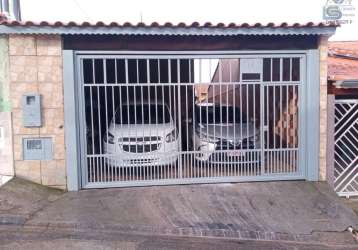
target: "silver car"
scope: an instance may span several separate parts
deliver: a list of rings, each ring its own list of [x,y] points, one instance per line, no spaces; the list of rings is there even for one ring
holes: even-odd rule
[[[200,153],[196,153],[196,160],[212,163],[230,163],[234,160],[241,161],[245,161],[248,157],[247,153],[255,149],[260,149],[260,142],[259,129],[257,129],[254,121],[249,121],[246,119],[247,115],[242,112],[237,107],[220,105],[209,103],[198,103],[195,108],[195,127],[192,140],[194,150]],[[254,159],[258,161],[261,159]]]

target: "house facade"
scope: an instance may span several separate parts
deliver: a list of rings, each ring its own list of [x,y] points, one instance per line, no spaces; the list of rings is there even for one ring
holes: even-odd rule
[[[13,175],[44,185],[69,190],[86,188],[252,181],[288,180],[302,180],[315,181],[327,179],[327,61],[328,39],[335,31],[335,26],[323,24],[242,24],[171,24],[89,23],[35,22],[12,21],[3,18],[0,23],[1,83],[1,125],[3,133],[0,145],[0,174]],[[247,130],[246,137],[240,134],[240,146],[210,148],[210,143],[196,147],[194,135],[198,124],[205,127],[195,112],[198,102],[214,103],[207,96],[198,98],[196,88],[206,89],[205,85],[217,90],[221,98],[230,95],[226,105],[219,101],[219,106],[234,106],[240,110],[242,119],[238,121],[232,113],[227,113],[226,123],[237,123],[238,130]],[[165,108],[169,110],[168,121],[174,125],[173,136],[167,135],[163,146],[156,142],[147,142],[147,138],[158,137],[165,128],[158,116],[166,120]],[[162,155],[176,160],[163,160],[161,155],[154,159],[155,149],[162,150],[165,142],[168,148],[173,144],[171,151],[161,151]],[[248,139],[251,130],[256,141],[252,147],[242,147],[243,141]],[[220,164],[201,163],[207,154],[212,160],[217,153]],[[150,135],[135,136],[130,134],[144,133],[150,126]],[[119,148],[129,154],[116,152],[116,141],[120,141]],[[231,139],[224,142],[228,145],[235,142],[236,131]],[[136,113],[140,110],[143,119],[135,115],[132,122],[132,112]],[[215,78],[212,69],[218,68],[220,73]],[[144,121],[146,113],[154,123]],[[200,146],[207,147],[206,151],[200,151]],[[122,111],[128,115],[128,119],[122,116]],[[215,114],[222,116],[224,109]],[[133,128],[125,130],[120,125]],[[242,86],[241,91],[234,91]],[[214,124],[218,128],[219,121]],[[209,129],[206,125],[208,138]]]

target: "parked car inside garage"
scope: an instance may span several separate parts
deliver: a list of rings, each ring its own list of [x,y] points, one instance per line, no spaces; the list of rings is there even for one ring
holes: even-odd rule
[[[260,142],[259,129],[256,128],[254,121],[249,121],[244,113],[239,108],[232,106],[209,103],[198,103],[195,108],[195,127],[192,139],[193,141],[194,149],[200,153],[196,155],[196,160],[204,162],[217,163],[231,163],[227,158],[236,158],[245,161],[246,155],[246,151],[249,149],[260,149]],[[224,158],[222,151],[226,151]],[[257,162],[261,159],[258,158],[254,160]],[[219,155],[215,154],[219,151]]]
[[[136,166],[144,167],[145,166],[158,166],[175,164],[179,155],[179,144],[178,131],[168,107],[166,103],[154,102],[131,103],[125,104],[118,108],[103,138],[104,150],[109,165],[117,167]]]

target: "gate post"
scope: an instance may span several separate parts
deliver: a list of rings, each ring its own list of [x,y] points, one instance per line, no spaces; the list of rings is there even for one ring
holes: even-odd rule
[[[66,155],[67,182],[67,189],[70,191],[79,191],[79,165],[79,156],[77,148],[77,139],[78,137],[77,132],[78,130],[76,126],[76,116],[75,81],[74,58],[74,54],[72,50],[63,50],[63,69],[64,91],[64,104],[65,126],[65,133]]]
[[[335,122],[334,118],[335,106],[335,96],[331,94],[328,94],[327,101],[327,146],[326,150],[327,158],[327,171],[326,175],[327,181],[333,188],[334,185],[334,151],[335,143],[334,138]]]
[[[305,159],[301,161],[305,163],[306,171],[306,179],[309,181],[319,181],[319,169],[320,163],[319,159],[320,153],[320,58],[319,51],[316,49],[307,51],[307,63],[306,68],[307,76],[307,80],[305,88],[305,95],[306,107],[304,117],[305,121],[304,123],[305,127],[305,131],[306,147],[301,148],[306,152],[304,153]]]

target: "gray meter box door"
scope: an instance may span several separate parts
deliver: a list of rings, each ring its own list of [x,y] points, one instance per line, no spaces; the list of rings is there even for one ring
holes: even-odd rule
[[[27,94],[25,95],[24,95],[22,100],[23,112],[23,126],[26,127],[39,127],[42,125],[41,116],[41,99],[39,94]]]
[[[52,160],[53,157],[52,140],[51,138],[24,138],[23,141],[23,147],[24,157],[23,155],[24,160]]]

